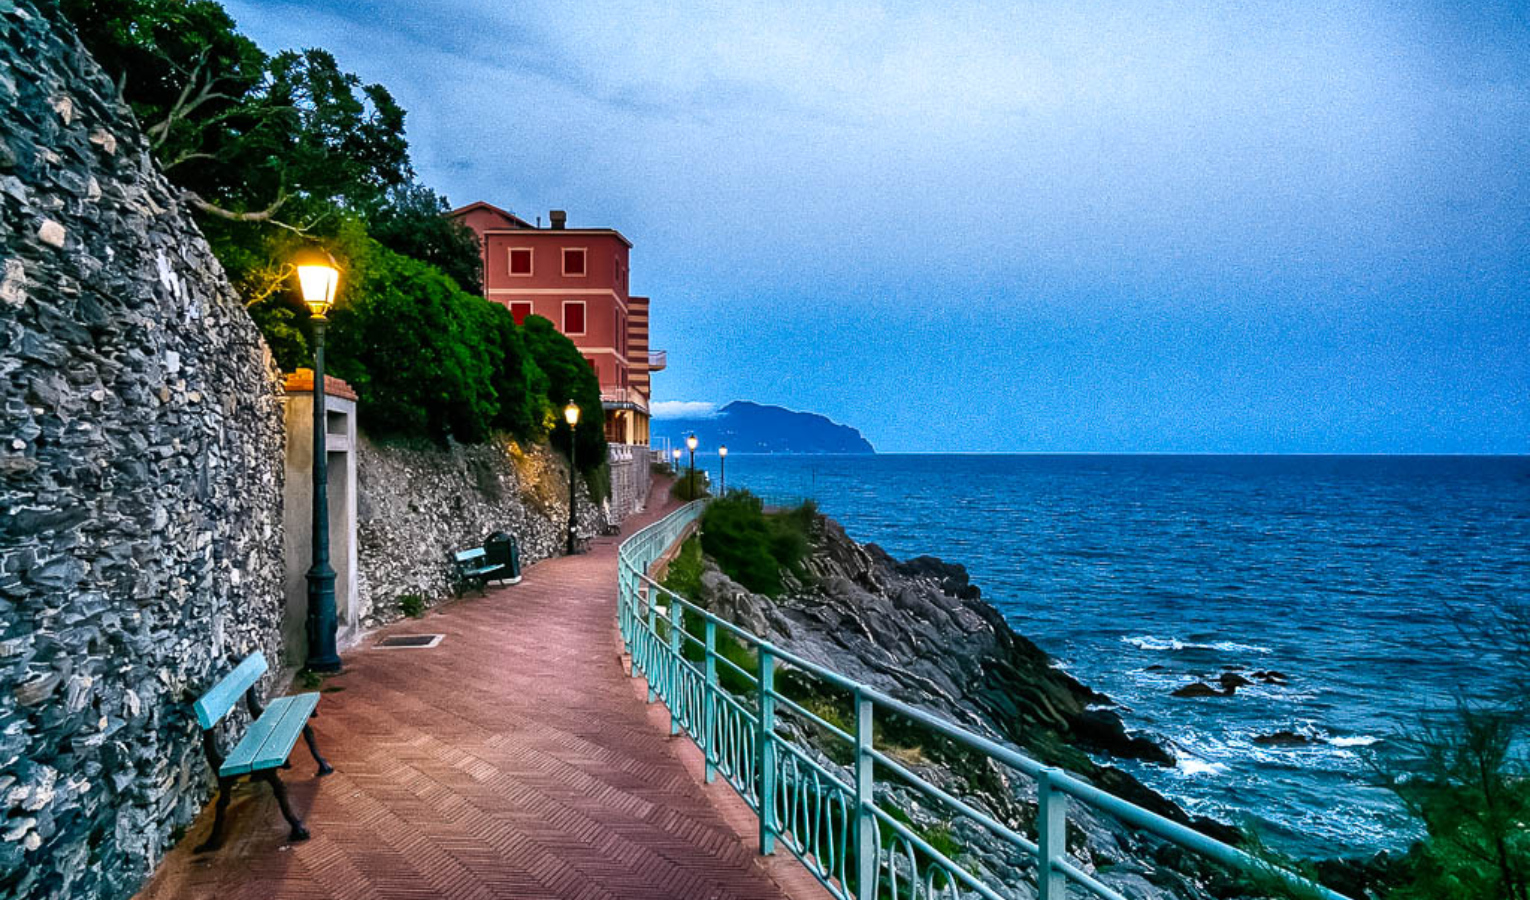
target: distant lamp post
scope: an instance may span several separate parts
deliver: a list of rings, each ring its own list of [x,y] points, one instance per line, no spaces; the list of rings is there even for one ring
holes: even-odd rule
[[[678,448],[674,448],[672,451],[673,467],[676,474],[678,475],[679,463],[683,452]]]
[[[308,647],[306,669],[316,672],[338,672],[342,666],[337,650],[336,574],[330,563],[327,491],[326,398],[324,383],[324,345],[328,312],[333,305],[339,278],[339,271],[327,254],[312,250],[294,261],[302,300],[310,311],[315,345],[313,376],[313,434],[311,550],[311,565],[307,573],[308,603],[306,623]]]
[[[686,443],[689,450],[689,480],[690,488],[689,493],[692,500],[696,500],[695,470],[694,457],[698,444],[698,439],[694,433],[687,438]]]
[[[564,410],[564,417],[569,427],[570,439],[569,455],[570,461],[569,506],[569,516],[567,530],[567,555],[574,555],[576,550],[576,431],[580,416],[580,409],[571,398]]]
[[[726,496],[725,466],[728,450],[726,446],[722,445],[718,450],[720,462],[720,485],[719,496]]]

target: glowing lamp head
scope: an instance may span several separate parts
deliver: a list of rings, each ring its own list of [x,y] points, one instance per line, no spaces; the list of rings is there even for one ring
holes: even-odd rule
[[[580,409],[571,399],[564,409],[564,418],[571,429],[577,426],[580,416]]]
[[[323,318],[333,305],[338,285],[339,271],[327,254],[317,251],[310,251],[301,255],[294,263],[303,301],[313,317]]]
[[[719,456],[724,458],[728,455],[728,450],[726,446],[722,445],[718,449]]]
[[[686,440],[686,444],[690,451],[694,451],[698,445],[698,440],[695,434],[691,434]]]
[[[679,448],[675,448],[672,452],[673,459],[678,462],[681,458],[682,452]]]

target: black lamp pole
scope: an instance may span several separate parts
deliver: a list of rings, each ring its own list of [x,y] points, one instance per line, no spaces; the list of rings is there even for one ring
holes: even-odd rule
[[[569,514],[567,533],[567,544],[566,551],[568,555],[574,555],[576,551],[575,541],[576,533],[576,449],[577,445],[576,424],[571,423],[569,428],[570,438],[570,449]]]
[[[696,499],[694,455],[695,454],[694,443],[689,446],[689,487],[690,485],[689,495],[692,500]]]
[[[312,563],[306,575],[308,587],[307,632],[308,652],[306,668],[315,672],[338,672],[342,666],[337,651],[337,621],[335,591],[336,574],[330,564],[327,489],[326,405],[324,383],[324,340],[328,318],[316,313],[312,319],[315,344],[315,360],[313,376]]]
[[[725,497],[726,493],[725,467],[726,465],[726,448],[724,447],[722,452],[719,457],[720,463],[720,482],[719,497]]]

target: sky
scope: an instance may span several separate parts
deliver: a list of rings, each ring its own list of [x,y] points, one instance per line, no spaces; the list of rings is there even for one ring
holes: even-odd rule
[[[233,0],[226,7],[266,51],[320,45],[365,80],[382,82],[402,104],[419,177],[459,205],[482,199],[530,219],[566,208],[571,227],[616,227],[633,241],[631,291],[652,296],[651,346],[668,351],[669,368],[653,377],[656,412],[703,411],[738,398],[814,411],[859,428],[880,451],[1530,453],[1530,9],[1511,3],[1100,3],[705,3]]]

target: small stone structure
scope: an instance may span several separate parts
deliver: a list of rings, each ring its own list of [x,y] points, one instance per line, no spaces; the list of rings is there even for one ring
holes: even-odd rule
[[[287,443],[284,498],[285,582],[283,628],[284,666],[291,669],[301,668],[307,657],[308,570],[312,563],[313,481],[313,370],[302,368],[284,378],[283,408]],[[326,376],[325,390],[327,481],[330,563],[336,574],[335,589],[339,647],[353,645],[359,638],[363,623],[362,599],[358,590],[357,491],[357,395],[344,380]]]
[[[144,138],[109,80],[84,52],[52,2],[0,1],[0,779],[0,896],[25,898],[126,897],[138,886],[177,830],[195,816],[209,793],[206,765],[187,697],[206,689],[235,659],[257,649],[279,659],[282,562],[281,508],[283,439],[275,370],[254,326],[174,191],[155,167]]]
[[[611,496],[607,504],[609,517],[618,524],[629,516],[643,510],[649,497],[651,482],[651,465],[652,453],[646,446],[623,444],[609,444],[608,459],[611,472]]]

